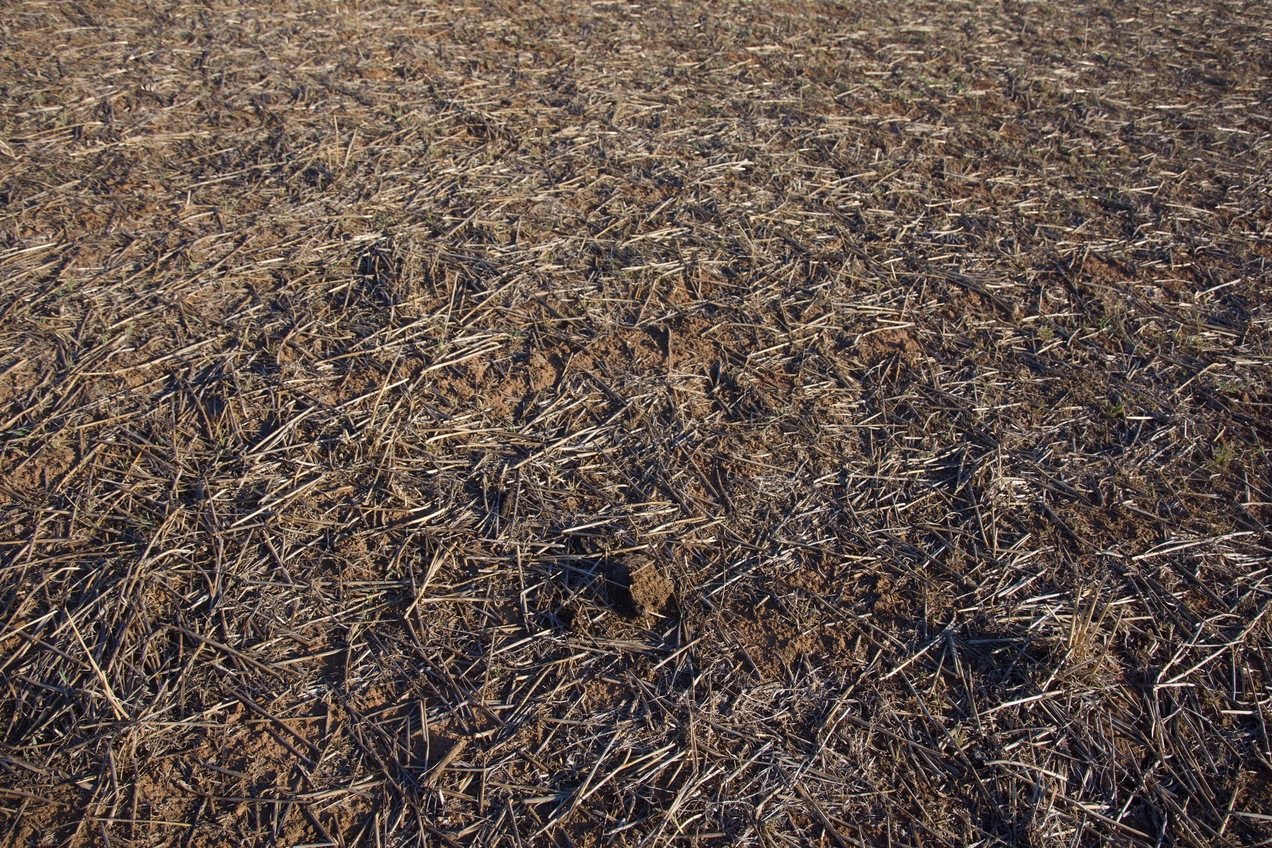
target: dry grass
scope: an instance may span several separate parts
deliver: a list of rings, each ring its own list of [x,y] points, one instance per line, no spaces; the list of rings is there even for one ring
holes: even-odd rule
[[[0,25],[0,846],[438,845],[1251,845],[1272,839],[1272,753],[1269,749],[1272,281],[1272,21],[1263,2],[760,4],[497,2],[430,8],[375,2],[11,2]]]

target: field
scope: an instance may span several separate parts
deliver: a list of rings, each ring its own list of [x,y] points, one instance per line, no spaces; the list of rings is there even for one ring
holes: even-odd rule
[[[1272,837],[1272,14],[1262,0],[773,2],[493,0],[467,5],[346,0],[8,0],[0,13],[0,848],[107,846],[1252,846]]]

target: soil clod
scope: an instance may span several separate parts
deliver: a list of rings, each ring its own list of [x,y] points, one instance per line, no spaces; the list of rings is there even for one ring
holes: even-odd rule
[[[663,613],[672,601],[673,585],[658,564],[648,557],[631,557],[608,562],[604,568],[606,598],[615,611],[627,618],[636,618]]]

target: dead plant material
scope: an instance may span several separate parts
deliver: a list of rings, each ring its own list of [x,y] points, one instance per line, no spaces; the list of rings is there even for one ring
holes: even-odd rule
[[[1245,846],[1272,840],[1272,753],[1269,749],[1272,371],[1272,20],[1265,2],[1125,3],[541,2],[537,3],[11,1],[0,18],[0,847],[14,846],[1066,845]]]

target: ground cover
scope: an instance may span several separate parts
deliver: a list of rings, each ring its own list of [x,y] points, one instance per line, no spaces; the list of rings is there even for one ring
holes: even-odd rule
[[[1263,2],[618,3],[14,2],[0,19],[0,845],[1254,845],[1272,839],[1272,753],[1268,736],[1272,390],[1272,21]]]

